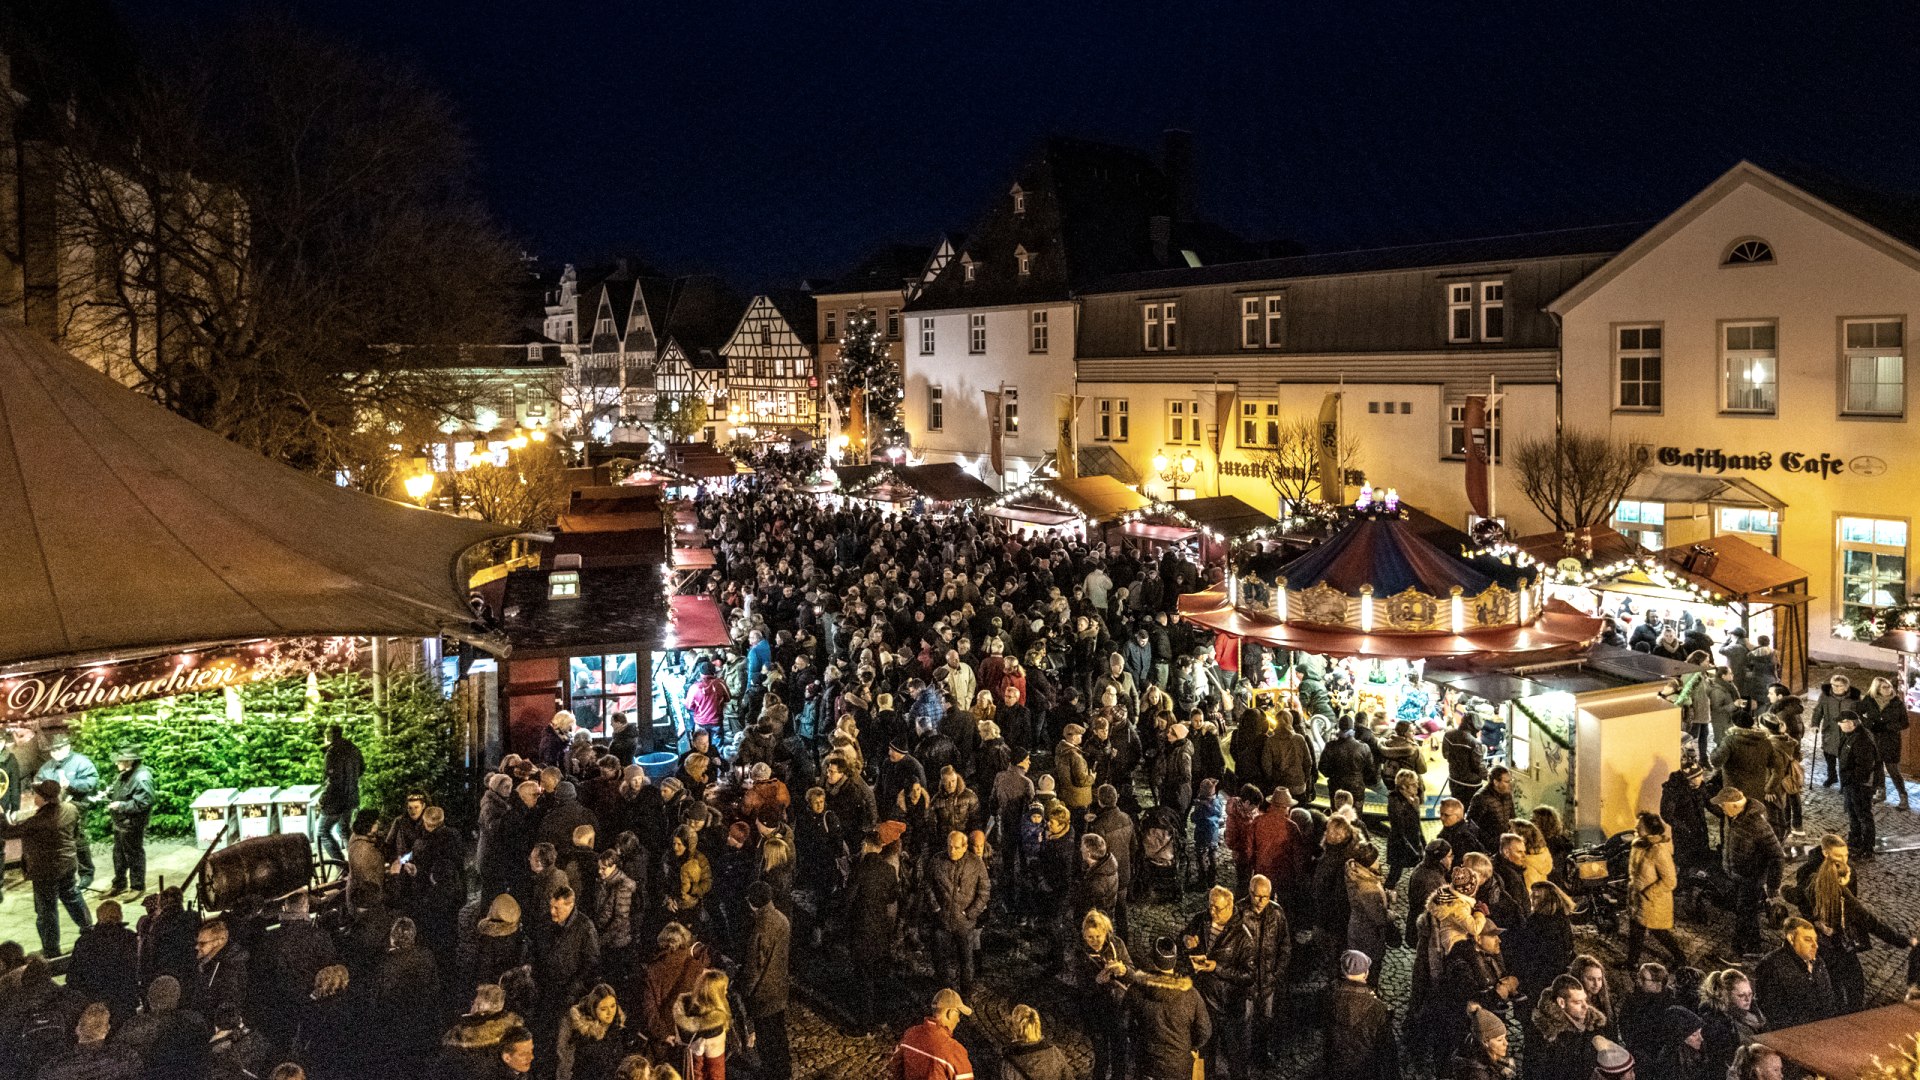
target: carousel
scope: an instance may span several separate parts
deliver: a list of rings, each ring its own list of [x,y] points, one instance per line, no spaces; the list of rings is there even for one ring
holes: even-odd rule
[[[1486,758],[1513,771],[1519,805],[1554,805],[1574,828],[1603,835],[1631,827],[1636,811],[1657,808],[1660,783],[1682,760],[1678,712],[1660,696],[1672,673],[1647,670],[1621,651],[1595,647],[1603,622],[1547,595],[1541,573],[1494,560],[1450,554],[1423,537],[1393,491],[1378,498],[1366,488],[1341,525],[1309,552],[1281,566],[1259,589],[1235,575],[1221,588],[1180,598],[1182,619],[1215,632],[1220,663],[1252,681],[1258,706],[1295,708],[1324,735],[1334,715],[1349,714],[1383,734],[1404,720],[1423,745],[1429,793],[1446,790],[1438,743],[1441,733],[1470,716],[1477,720]]]

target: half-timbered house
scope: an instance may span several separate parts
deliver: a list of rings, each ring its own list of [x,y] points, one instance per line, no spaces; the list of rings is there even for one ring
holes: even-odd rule
[[[723,349],[726,362],[728,390],[727,419],[736,431],[765,436],[783,429],[798,429],[810,435],[821,434],[820,380],[816,357],[816,304],[813,296],[794,290],[776,290],[754,297]]]

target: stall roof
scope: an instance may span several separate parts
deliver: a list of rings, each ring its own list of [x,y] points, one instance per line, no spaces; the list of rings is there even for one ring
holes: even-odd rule
[[[1150,506],[1152,501],[1110,476],[1100,475],[1075,479],[1053,478],[1038,480],[1010,496],[1007,501],[989,510],[992,514],[1045,525],[1057,525],[1078,519],[1098,523],[1113,522],[1126,514]],[[1071,507],[1071,511],[1063,510],[1061,504]]]
[[[964,470],[957,463],[945,462],[893,468],[893,475],[924,497],[932,501],[948,503],[992,499],[998,494],[989,486]]]
[[[672,616],[667,625],[661,646],[663,650],[724,647],[730,642],[726,625],[715,600],[708,595],[673,596],[670,600]]]
[[[1646,549],[1608,526],[1596,525],[1589,530],[1593,545],[1593,554],[1590,563],[1603,566],[1627,560],[1646,553]],[[1573,553],[1567,551],[1564,532],[1549,531],[1513,539],[1511,542],[1538,562],[1552,565]]]
[[[1760,1034],[1756,1040],[1771,1047],[1810,1075],[1838,1078],[1857,1077],[1868,1071],[1875,1056],[1890,1061],[1909,1049],[1916,1034],[1920,1034],[1920,1002],[1903,1002]]]
[[[1673,503],[1706,503],[1739,508],[1782,510],[1787,504],[1746,478],[1682,473],[1645,473],[1628,487],[1625,497],[1634,500]]]
[[[419,509],[344,488],[265,459],[177,415],[82,363],[15,321],[0,323],[0,552],[0,670],[50,667],[65,659],[157,651],[186,645],[296,636],[476,634],[456,564],[469,547],[517,530]]]
[[[508,574],[499,607],[501,625],[511,645],[510,655],[516,658],[579,654],[603,648],[651,648],[661,643],[665,621],[662,578],[657,562],[613,566],[589,565],[579,569],[579,595],[555,599],[550,594],[550,570],[521,570]]]
[[[889,467],[881,463],[834,466],[833,471],[842,490],[850,490],[870,481],[881,475]]]
[[[1189,519],[1230,538],[1277,524],[1274,518],[1233,496],[1216,496],[1181,500],[1169,504]]]
[[[1805,585],[1808,575],[1806,571],[1736,536],[1722,535],[1697,543],[1675,545],[1657,553],[1669,572],[1737,600],[1765,599],[1763,594]],[[1717,562],[1709,574],[1687,570],[1684,563],[1695,548],[1707,549],[1717,555]],[[1799,595],[1779,597],[1782,601],[1798,603],[1810,599],[1802,588]]]

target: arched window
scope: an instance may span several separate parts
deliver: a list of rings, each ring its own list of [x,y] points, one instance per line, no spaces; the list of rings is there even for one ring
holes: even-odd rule
[[[1765,241],[1754,237],[1737,241],[1729,248],[1723,260],[1723,266],[1735,266],[1769,264],[1775,262],[1772,247]]]

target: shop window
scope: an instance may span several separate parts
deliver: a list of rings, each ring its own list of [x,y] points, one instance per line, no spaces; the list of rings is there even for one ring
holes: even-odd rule
[[[1838,536],[1841,559],[1841,618],[1848,621],[1867,617],[1876,609],[1899,606],[1907,600],[1907,521],[1858,517],[1843,517],[1839,519]]]
[[[570,658],[568,692],[569,707],[581,727],[595,734],[605,734],[614,713],[636,713],[638,705],[637,655],[632,652],[606,655],[579,656]]]
[[[1764,550],[1778,554],[1778,512],[1767,510],[1723,507],[1718,509],[1716,515],[1716,533],[1724,535],[1738,535]]]
[[[1777,328],[1773,322],[1727,323],[1723,328],[1722,371],[1723,387],[1723,412],[1773,415],[1777,408]]]
[[[1654,501],[1622,500],[1617,506],[1610,525],[1618,532],[1647,550],[1654,551],[1662,550],[1666,546],[1664,536],[1665,503]]]
[[[1845,350],[1843,376],[1846,381],[1846,414],[1866,416],[1900,416],[1904,411],[1904,370],[1903,325],[1899,319],[1881,320],[1847,320],[1844,325]]]

